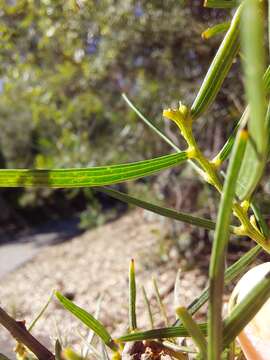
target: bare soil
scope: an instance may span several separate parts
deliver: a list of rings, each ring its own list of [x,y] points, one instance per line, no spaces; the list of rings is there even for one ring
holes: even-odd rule
[[[174,310],[174,298],[173,289],[178,268],[182,270],[180,277],[180,291],[177,298],[178,305],[187,305],[193,298],[199,294],[206,281],[206,275],[199,269],[184,271],[183,262],[178,256],[176,248],[171,246],[166,250],[162,236],[164,225],[159,217],[155,217],[150,220],[146,219],[144,211],[137,210],[131,212],[117,220],[73,238],[69,241],[45,248],[27,263],[16,270],[0,279],[1,305],[12,315],[21,320],[26,320],[26,324],[30,323],[46,302],[53,289],[57,289],[73,299],[76,303],[92,313],[96,310],[98,298],[102,296],[100,319],[116,336],[125,333],[128,325],[128,270],[130,259],[135,258],[137,286],[138,284],[138,326],[142,328],[149,328],[146,312],[141,293],[140,285],[144,285],[153,306],[155,317],[155,326],[161,326],[163,322],[156,303],[152,282],[153,275],[157,278],[160,291],[165,303],[171,324],[175,319]],[[58,304],[54,299],[45,314],[39,321],[33,331],[34,335],[51,348],[54,339],[60,336],[63,342],[76,344],[80,347],[81,341],[80,333],[85,334],[85,328]],[[13,343],[4,329],[0,328],[0,352],[7,354]]]

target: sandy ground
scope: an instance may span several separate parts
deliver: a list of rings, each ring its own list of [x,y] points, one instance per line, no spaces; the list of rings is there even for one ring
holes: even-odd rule
[[[128,270],[130,258],[135,258],[138,290],[138,325],[142,328],[149,328],[144,304],[142,300],[140,285],[144,285],[154,308],[156,325],[162,325],[162,320],[157,308],[152,283],[152,276],[156,277],[172,323],[175,318],[173,311],[173,289],[177,271],[181,266],[181,261],[172,248],[164,262],[160,254],[160,242],[163,224],[158,218],[146,220],[142,211],[134,211],[124,216],[118,220],[74,238],[64,243],[45,248],[32,259],[15,271],[0,279],[1,306],[18,319],[24,319],[28,325],[49,297],[54,288],[73,297],[75,302],[94,314],[98,298],[102,296],[100,319],[116,336],[125,333],[128,323]],[[52,349],[52,341],[59,336],[65,342],[81,345],[80,333],[85,334],[85,328],[59,305],[54,299],[45,314],[33,330],[33,334]],[[205,284],[205,276],[199,269],[180,273],[181,287],[178,298],[179,304],[186,305],[197,295]],[[2,353],[7,354],[13,343],[4,329],[0,328],[0,348]]]

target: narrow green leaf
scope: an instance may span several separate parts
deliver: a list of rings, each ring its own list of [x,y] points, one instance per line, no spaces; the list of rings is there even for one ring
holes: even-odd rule
[[[215,224],[213,221],[206,219],[190,215],[186,213],[180,212],[175,211],[175,210],[164,207],[159,206],[131,196],[121,192],[111,189],[103,187],[94,189],[106,194],[114,198],[127,203],[133,205],[140,207],[157,214],[180,221],[196,226],[204,228],[210,230],[214,230]],[[231,230],[232,232],[232,227]]]
[[[141,332],[136,332],[122,336],[118,338],[117,337],[117,341],[124,342],[137,341],[141,341],[150,339],[154,340],[155,339],[164,339],[182,337],[190,337],[190,335],[186,328],[182,325],[180,326],[176,326],[164,328],[155,329]],[[204,323],[202,324],[198,324],[199,327],[201,331],[205,334],[207,333],[207,325],[208,324]]]
[[[262,306],[270,297],[270,273],[268,273],[253,289],[242,302],[235,307],[232,312],[231,315],[226,318],[222,326],[224,326],[223,349],[229,345],[241,331],[251,320],[256,314]],[[140,341],[148,339],[161,339],[177,337],[186,337],[190,336],[186,328],[182,325],[167,328],[157,329],[134,333],[121,336],[118,340],[123,342],[136,341]],[[207,334],[207,323],[199,324],[200,331],[205,335]]]
[[[205,338],[201,330],[194,320],[185,307],[180,307],[176,309],[176,312],[178,316],[181,320],[184,326],[185,326],[193,340],[199,349],[203,359],[207,359],[207,343]]]
[[[223,348],[227,347],[238,334],[250,321],[270,296],[270,274],[268,273],[256,286],[241,303],[236,306],[229,317],[227,317],[222,325],[224,327]],[[140,341],[151,339],[162,339],[182,337],[189,337],[190,335],[187,330],[183,325],[164,328],[156,329],[128,334],[120,337],[116,340],[123,342]],[[198,324],[201,332],[205,335],[207,335],[207,323]]]
[[[241,29],[242,47],[244,58],[243,64],[245,75],[245,87],[250,110],[250,115],[248,125],[250,136],[241,168],[236,193],[240,200],[248,199],[255,189],[262,175],[266,163],[268,148],[268,139],[269,135],[267,131],[266,116],[266,106],[265,87],[263,79],[263,75],[265,70],[264,37],[264,29],[262,4],[257,0],[246,0],[244,3],[241,24]]]
[[[228,268],[225,273],[225,278],[224,280],[226,285],[230,284],[236,278],[240,276],[246,272],[248,267],[257,259],[259,254],[263,251],[262,247],[260,245],[256,245],[255,247],[250,250],[245,254],[237,261]]]
[[[226,34],[207,73],[205,78],[196,98],[195,99],[191,108],[191,114],[193,119],[198,118],[203,112],[207,110],[214,100],[217,94],[220,89],[225,78],[227,74],[230,69],[236,55],[239,49],[239,26],[241,10],[241,5],[237,10],[233,18],[229,29]]]
[[[133,331],[137,329],[136,309],[136,287],[135,272],[134,259],[132,259],[130,263],[129,272],[129,326],[131,331]]]
[[[230,26],[230,22],[224,22],[215,25],[211,27],[206,29],[202,34],[202,38],[206,40],[211,38],[215,36],[228,30]]]
[[[253,318],[264,304],[268,300],[270,296],[270,272],[268,272],[263,278],[248,294],[238,305],[236,305],[229,317],[225,320],[224,325],[223,348],[229,345],[241,331]]]
[[[237,132],[241,125],[242,126],[243,126],[247,123],[249,115],[249,111],[248,107],[244,110],[243,114],[238,122],[235,127],[232,133],[222,148],[219,152],[214,159],[215,160],[220,162],[224,162],[229,156],[231,152],[235,139]],[[263,81],[266,93],[269,95],[270,89],[270,67],[269,65],[267,69],[265,72],[263,77]],[[268,129],[269,129],[270,121],[270,106],[266,122],[268,123]],[[269,130],[268,131],[269,134]]]
[[[233,131],[222,148],[217,155],[213,160],[222,163],[228,159],[234,144],[236,135],[240,127],[244,127],[248,120],[249,112],[249,111],[247,107],[243,113],[243,114],[235,127]]]
[[[143,122],[157,134],[176,151],[179,152],[181,151],[178,146],[173,143],[158,127],[145,117],[142,113],[130,100],[127,96],[126,94],[122,94],[122,96],[125,101],[128,105],[143,121]]]
[[[226,250],[229,237],[229,229],[231,218],[233,201],[235,194],[235,190],[237,182],[238,174],[242,159],[246,146],[248,135],[247,130],[241,130],[237,138],[230,161],[222,193],[218,214],[212,249],[209,274],[210,282],[210,287],[208,326],[208,360],[219,360],[222,350],[222,318],[221,314],[222,310],[222,299],[224,284],[224,271]]]
[[[81,350],[82,356],[84,359],[88,359],[88,356],[90,349],[89,345],[90,346],[91,346],[95,338],[95,333],[93,330],[89,329],[89,331],[85,339],[83,339],[84,341],[84,343]],[[98,321],[100,312],[102,299],[103,298],[102,295],[100,295],[97,301],[94,317],[95,317]]]
[[[177,152],[181,152],[181,150],[177,145],[173,143],[174,142],[160,130],[160,128],[151,121],[145,117],[142,113],[131,101],[127,96],[126,94],[122,94],[122,96],[125,101],[128,105],[140,118],[143,122],[161,138]],[[190,159],[188,159],[188,161],[193,168],[195,170],[199,173],[201,173],[201,169],[200,168],[195,162]]]
[[[155,293],[158,305],[159,305],[160,311],[164,321],[165,325],[167,326],[169,325],[169,321],[166,310],[165,305],[163,303],[159,290],[157,282],[155,278],[152,279]]]
[[[231,8],[236,7],[239,1],[237,0],[205,0],[204,2],[204,6],[210,8]]]
[[[14,169],[10,170],[2,169],[0,171],[0,187],[36,187],[59,188],[65,188],[86,187],[107,185],[135,179],[154,174],[164,169],[175,166],[188,159],[186,152],[182,152],[148,160],[125,164],[99,167],[75,169],[30,170],[24,169]]]
[[[263,251],[259,244],[254,247],[245,254],[237,261],[228,268],[225,273],[224,280],[224,284],[227,285],[229,284],[238,277],[245,273],[245,272],[252,262],[257,258],[259,254]],[[209,286],[201,293],[201,295],[192,302],[188,307],[188,309],[191,315],[195,314],[209,299]],[[178,321],[175,325],[180,325]]]
[[[142,288],[143,298],[147,309],[148,317],[151,329],[155,328],[154,327],[153,315],[152,312],[150,302],[147,296],[146,291],[143,285]]]
[[[57,291],[56,290],[55,294],[57,298],[63,306],[66,309],[70,312],[77,318],[96,333],[103,341],[105,344],[113,350],[117,350],[117,346],[104,326],[90,314],[85,310],[81,308],[68,299],[59,292]]]
[[[189,336],[188,332],[183,325],[179,325],[179,320],[176,325],[168,328],[151,330],[125,335],[119,338],[119,340],[124,342],[129,341],[138,341],[148,339],[160,339],[178,337],[182,337]],[[228,284],[239,276],[245,273],[250,264],[257,258],[262,249],[258,244],[252,249],[250,250],[231,266],[227,270],[225,274],[225,284]],[[202,305],[206,303],[209,297],[209,290],[208,288],[203,291],[201,295],[191,303],[188,307],[189,312],[191,315],[196,313]],[[199,326],[204,335],[206,334],[207,324],[200,324]]]
[[[53,291],[45,304],[41,309],[40,311],[34,320],[33,320],[28,329],[28,330],[30,333],[38,321],[43,315],[47,309],[52,300],[53,296]]]
[[[257,205],[253,200],[251,203],[251,207],[255,216],[256,219],[261,231],[266,238],[270,238],[270,230],[260,211]]]

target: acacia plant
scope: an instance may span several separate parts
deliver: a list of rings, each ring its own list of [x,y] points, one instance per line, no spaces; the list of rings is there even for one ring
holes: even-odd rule
[[[238,334],[250,321],[270,296],[270,274],[266,275],[231,312],[226,318],[222,318],[223,296],[224,287],[245,271],[261,251],[270,252],[269,230],[258,206],[254,203],[253,195],[263,175],[269,156],[269,132],[270,110],[269,104],[270,80],[270,67],[266,67],[266,56],[264,36],[266,3],[259,0],[205,0],[205,6],[232,9],[233,15],[230,23],[220,24],[207,30],[207,37],[226,31],[224,38],[214,58],[197,95],[191,107],[180,102],[178,109],[164,109],[163,116],[175,122],[180,131],[179,135],[185,139],[188,148],[181,150],[152,123],[143,116],[125,96],[126,100],[148,126],[172,146],[175,152],[162,157],[138,162],[101,167],[76,169],[53,169],[47,170],[17,169],[0,171],[0,187],[38,187],[59,188],[92,187],[122,201],[138,206],[158,214],[213,231],[214,235],[209,272],[209,286],[187,308],[181,307],[175,310],[179,319],[171,326],[143,331],[138,328],[136,317],[136,287],[133,261],[130,267],[130,311],[129,333],[114,339],[97,319],[58,292],[54,293],[62,305],[96,334],[103,341],[102,353],[95,356],[109,359],[106,348],[110,349],[114,359],[134,359],[145,358],[160,359],[164,356],[171,358],[184,359],[196,358],[213,360],[226,359],[240,359],[242,355],[232,346]],[[200,176],[220,193],[220,202],[216,221],[201,218],[166,208],[138,199],[104,186],[140,178],[174,166],[178,166],[185,161],[189,162]],[[218,154],[212,159],[207,159],[200,149],[193,135],[193,130],[201,115],[207,111],[215,99],[233,63],[240,54],[243,67],[247,106],[234,130]],[[39,359],[84,359],[70,349],[63,351],[57,341],[55,355],[36,340],[25,326],[17,322],[0,309],[0,322],[18,341],[17,353],[23,354],[27,358],[26,347]],[[258,244],[226,270],[225,263],[228,242],[231,235],[248,238]],[[208,315],[206,323],[197,324],[191,317],[208,301]],[[192,337],[195,351],[191,352],[190,348],[177,345],[177,338]],[[92,352],[89,358],[94,356]]]

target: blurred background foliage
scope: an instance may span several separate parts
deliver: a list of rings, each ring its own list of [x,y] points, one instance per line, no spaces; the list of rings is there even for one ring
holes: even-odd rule
[[[93,166],[144,159],[168,153],[171,149],[144,125],[122,100],[121,93],[125,92],[147,116],[158,125],[180,146],[176,129],[161,117],[163,107],[177,104],[180,99],[187,104],[191,104],[220,41],[220,36],[207,41],[201,39],[201,33],[209,26],[226,19],[228,12],[204,9],[201,1],[168,0],[164,1],[152,0],[0,0],[0,127],[0,160],[2,168],[23,167],[37,168]],[[2,190],[0,200],[7,209],[0,222],[10,219],[17,224],[38,222],[48,218],[68,216],[80,212],[83,226],[87,227],[104,222],[107,216],[98,217],[101,209],[108,208],[118,211],[126,208],[88,190],[71,191],[25,190]],[[157,177],[124,186],[126,190],[145,197],[155,195],[159,200],[177,208],[190,211],[201,209],[201,214],[215,212],[214,203],[209,196],[209,188],[203,186],[188,167],[177,170],[169,170]],[[241,99],[242,85],[238,75],[239,66],[237,62],[210,112],[196,124],[196,131],[201,145],[208,155],[214,155],[222,145],[243,107]]]

